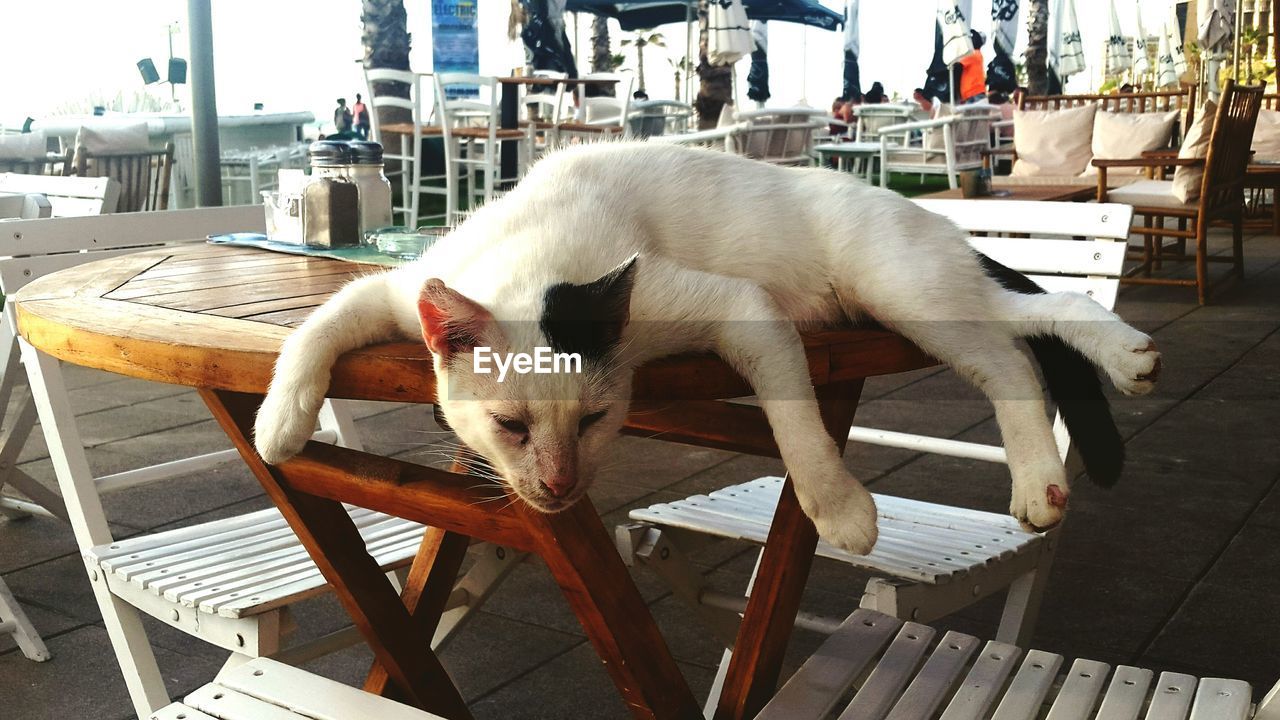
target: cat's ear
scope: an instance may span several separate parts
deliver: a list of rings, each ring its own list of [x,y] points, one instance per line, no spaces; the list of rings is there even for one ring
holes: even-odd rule
[[[486,308],[447,286],[440,279],[432,278],[425,282],[420,292],[417,305],[424,340],[430,351],[446,359],[454,353],[470,351],[496,329],[493,316]]]
[[[636,276],[638,255],[633,255],[617,267],[594,281],[583,284],[561,283],[552,286],[545,292],[541,328],[553,347],[560,352],[578,353],[586,359],[600,359],[610,352],[619,340],[628,321],[631,296]]]

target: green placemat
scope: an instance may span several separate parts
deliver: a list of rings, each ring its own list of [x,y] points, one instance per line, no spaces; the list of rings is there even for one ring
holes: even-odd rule
[[[329,248],[292,244],[270,240],[266,235],[258,233],[231,233],[209,236],[208,242],[212,244],[252,247],[283,253],[328,258],[352,262],[388,266],[396,266],[411,262],[411,260],[385,254],[373,247],[364,245],[351,247]]]

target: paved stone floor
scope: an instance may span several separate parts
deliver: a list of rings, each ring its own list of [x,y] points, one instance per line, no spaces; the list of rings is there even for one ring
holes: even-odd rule
[[[1120,296],[1119,313],[1155,336],[1165,354],[1162,383],[1151,397],[1115,399],[1114,410],[1127,441],[1129,464],[1119,486],[1107,491],[1079,481],[1034,643],[1044,649],[1108,661],[1246,679],[1262,692],[1280,677],[1280,351],[1280,238],[1259,236],[1247,241],[1247,280],[1223,287],[1210,307],[1196,307],[1192,290],[1127,286]],[[55,658],[41,665],[22,658],[7,637],[0,641],[0,717],[19,719],[68,717],[127,718],[132,710],[69,528],[49,519],[0,520],[0,571],[45,638]],[[442,657],[479,718],[620,718],[628,713],[546,571],[538,562],[522,564]],[[224,446],[225,442],[193,392],[70,368],[80,426],[94,466],[104,472]],[[639,439],[622,439],[616,463],[591,494],[609,526],[624,520],[629,509],[780,471],[778,462]],[[111,495],[105,505],[119,537],[224,517],[268,506],[260,488],[244,469],[230,464],[211,473]],[[995,441],[990,405],[946,372],[933,370],[870,382],[859,416],[860,423]],[[1008,504],[1008,474],[1001,466],[852,446],[848,462],[875,491],[999,511]],[[634,575],[691,685],[705,694],[720,653],[694,619],[653,577],[638,569]],[[424,408],[362,405],[360,427],[370,450],[410,457],[437,438]],[[175,697],[213,678],[225,653],[149,621],[159,661]],[[855,608],[864,581],[842,566],[819,561],[807,590],[805,608],[832,615]],[[720,544],[694,557],[718,588],[742,589],[755,556],[743,547]],[[358,682],[370,661],[364,648],[351,648],[307,666],[345,682]],[[992,598],[938,624],[988,637],[993,634],[1001,598]],[[344,615],[332,600],[318,599],[300,609],[300,634],[311,635],[340,627]],[[51,483],[52,473],[43,443],[34,438],[19,458],[25,471]],[[814,647],[819,637],[799,630],[791,650],[797,660]]]

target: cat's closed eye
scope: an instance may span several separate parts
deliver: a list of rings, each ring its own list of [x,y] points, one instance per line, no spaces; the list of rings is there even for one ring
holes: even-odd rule
[[[511,434],[519,436],[522,444],[528,441],[529,435],[529,429],[527,424],[522,421],[512,418],[497,415],[493,415],[493,418],[498,425]]]
[[[603,418],[607,413],[607,411],[600,411],[586,415],[581,418],[578,431],[579,436],[583,435],[589,428]]]

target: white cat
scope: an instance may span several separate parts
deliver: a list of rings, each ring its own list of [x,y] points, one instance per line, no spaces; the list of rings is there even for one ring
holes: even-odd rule
[[[562,510],[583,495],[627,412],[632,369],[654,358],[688,351],[715,351],[757,390],[801,504],[826,540],[856,553],[867,553],[877,539],[873,498],[847,470],[822,424],[796,327],[837,324],[866,315],[901,333],[981,389],[993,401],[1013,477],[1012,515],[1035,527],[1053,526],[1066,506],[1067,479],[1056,449],[1037,377],[1016,339],[1031,338],[1048,376],[1064,373],[1045,364],[1046,347],[1078,359],[1073,369],[1091,399],[1102,399],[1091,361],[1124,393],[1144,393],[1152,388],[1160,357],[1149,339],[1082,294],[1044,294],[1023,278],[971,252],[963,231],[895,194],[828,170],[780,168],[725,153],[646,143],[604,143],[559,151],[539,162],[510,194],[482,208],[411,265],[353,281],[320,308],[285,342],[255,428],[255,444],[266,462],[281,463],[297,453],[312,433],[336,357],[356,347],[421,334],[433,354],[443,417],[466,445],[484,457],[520,497],[543,512]],[[506,354],[548,347],[583,357],[583,373],[484,375],[473,371],[475,346]],[[1111,429],[1098,474],[1117,474],[1122,450],[1102,400],[1103,424]],[[1068,397],[1078,384],[1058,383]]]

